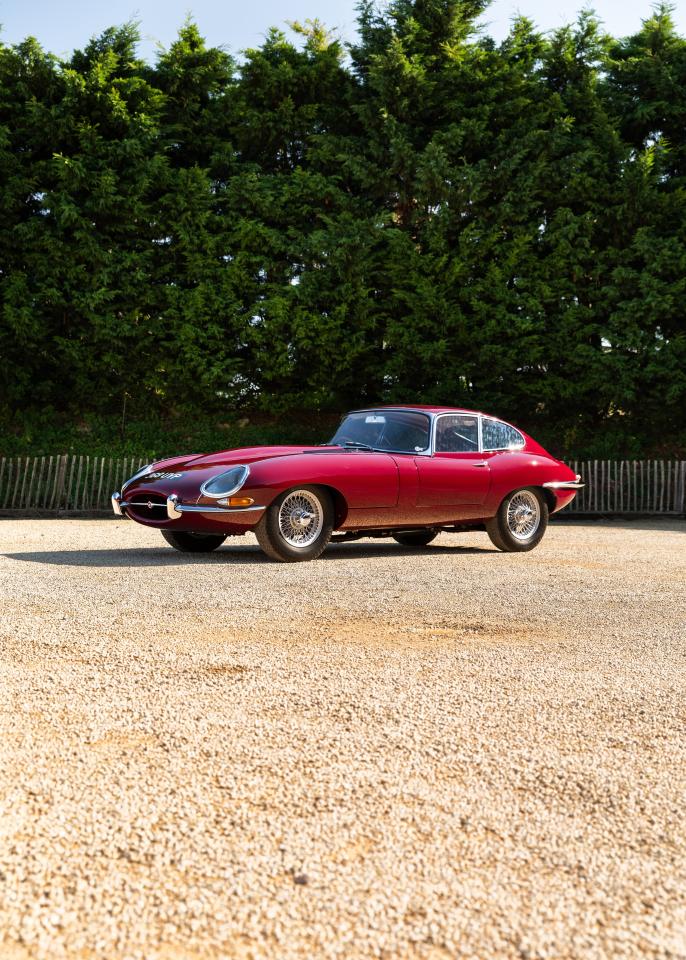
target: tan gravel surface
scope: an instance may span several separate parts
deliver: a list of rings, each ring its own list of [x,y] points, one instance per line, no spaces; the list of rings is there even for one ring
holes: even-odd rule
[[[483,534],[443,536],[429,549],[409,552],[386,540],[334,546],[316,563],[285,565],[266,562],[250,537],[207,557],[178,555],[154,532],[125,521],[4,521],[0,523],[0,959],[186,960],[202,958],[594,958],[686,958],[686,524],[675,522],[555,525],[533,554],[500,555]]]

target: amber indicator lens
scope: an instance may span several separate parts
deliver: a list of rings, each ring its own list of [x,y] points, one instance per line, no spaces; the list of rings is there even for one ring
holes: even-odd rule
[[[246,507],[252,505],[254,502],[253,498],[247,497],[231,496],[233,497],[228,498],[228,505],[232,507]]]

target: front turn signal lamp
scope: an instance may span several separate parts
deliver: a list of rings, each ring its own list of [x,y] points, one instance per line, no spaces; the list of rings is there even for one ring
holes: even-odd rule
[[[233,497],[224,498],[217,501],[219,505],[230,507],[246,507],[250,506],[254,503],[254,499],[249,497],[245,497],[231,496]]]

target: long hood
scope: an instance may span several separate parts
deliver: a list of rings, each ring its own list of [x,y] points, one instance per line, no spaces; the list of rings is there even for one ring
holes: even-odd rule
[[[195,457],[185,463],[187,469],[204,469],[224,466],[228,467],[235,464],[249,464],[262,460],[321,450],[321,447],[283,446],[260,446],[232,449],[211,454]]]
[[[204,482],[237,464],[250,465],[250,475],[242,489],[251,496],[258,496],[257,490],[265,491],[258,501],[269,500],[277,490],[301,483],[307,484],[326,483],[337,488],[349,486],[355,497],[371,498],[373,505],[378,506],[396,502],[398,467],[393,457],[387,453],[356,450],[343,450],[339,447],[267,446],[234,449],[213,454],[174,458],[155,462],[149,472],[124,488],[127,500],[134,494],[176,495],[186,502],[197,501]]]
[[[236,448],[209,454],[196,454],[173,457],[155,461],[152,469],[157,472],[163,472],[175,470],[201,470],[224,466],[229,467],[235,464],[249,464],[261,460],[314,451],[322,451],[322,447],[290,446],[259,446],[243,448]]]
[[[176,493],[180,495],[197,497],[202,483],[226,469],[237,464],[246,464],[253,465],[259,461],[275,459],[322,449],[317,447],[287,446],[263,446],[261,447],[238,448],[207,455],[199,454],[181,456],[155,461],[148,472],[125,486],[127,496],[136,491],[156,492],[165,495]]]

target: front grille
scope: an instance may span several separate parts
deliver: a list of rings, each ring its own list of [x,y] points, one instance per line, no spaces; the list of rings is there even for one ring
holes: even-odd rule
[[[134,517],[143,521],[153,521],[158,522],[168,519],[166,497],[156,494],[140,494],[134,493],[126,508],[127,513]]]

